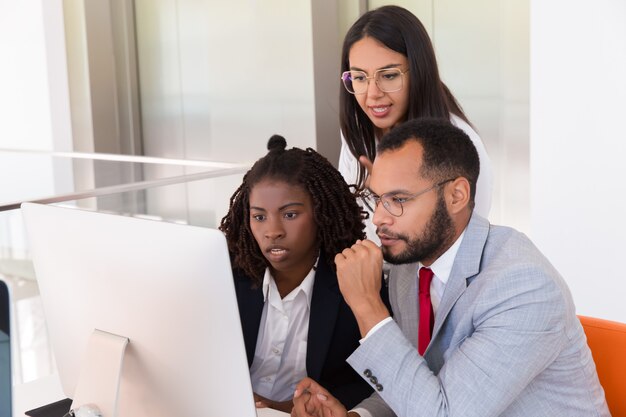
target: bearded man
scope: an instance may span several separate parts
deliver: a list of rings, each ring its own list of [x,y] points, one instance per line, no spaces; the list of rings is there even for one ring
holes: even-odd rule
[[[292,416],[429,417],[440,416],[479,417],[500,416],[567,417],[610,416],[589,348],[569,291],[561,276],[525,235],[507,227],[494,226],[473,212],[479,166],[477,152],[466,134],[446,121],[415,119],[398,126],[381,139],[369,182],[370,197],[381,248],[367,240],[358,242],[335,257],[340,290],[357,319],[362,338],[360,345],[347,361],[377,392],[349,412],[321,386],[311,379],[304,379],[296,388]],[[383,258],[392,265],[389,275],[389,290],[393,319],[379,295]]]

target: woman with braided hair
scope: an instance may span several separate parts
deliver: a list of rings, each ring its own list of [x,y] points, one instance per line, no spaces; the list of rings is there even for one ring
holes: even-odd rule
[[[307,376],[329,387],[330,392],[348,406],[355,405],[371,393],[371,388],[344,360],[358,347],[360,335],[356,320],[340,293],[335,272],[334,256],[364,237],[363,214],[347,184],[329,161],[312,149],[286,148],[286,140],[275,134],[268,142],[268,154],[257,161],[244,177],[242,184],[231,197],[229,213],[221,220],[220,230],[225,233],[231,256],[240,315],[253,388],[257,407],[269,407],[290,412],[295,385]],[[382,297],[387,300],[387,290],[383,284]]]

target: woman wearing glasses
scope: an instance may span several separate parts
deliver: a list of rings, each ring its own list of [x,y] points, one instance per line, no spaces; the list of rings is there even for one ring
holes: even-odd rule
[[[448,118],[452,123],[466,132],[477,148],[481,164],[477,187],[475,212],[487,218],[491,204],[492,178],[491,164],[482,141],[471,125],[454,97],[440,79],[433,47],[425,29],[419,20],[407,10],[396,6],[384,6],[364,14],[352,26],[345,37],[342,52],[342,79],[344,87],[340,94],[342,146],[339,164],[339,170],[349,184],[356,184],[360,190],[365,187],[367,171],[376,155],[376,144],[381,137],[397,124],[410,119],[422,117]],[[378,243],[370,213],[370,220],[366,222],[368,238]]]

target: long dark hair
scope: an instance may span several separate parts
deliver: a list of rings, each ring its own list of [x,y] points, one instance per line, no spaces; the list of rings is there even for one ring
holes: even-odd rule
[[[221,221],[219,229],[225,233],[234,268],[241,269],[257,286],[261,283],[265,269],[269,264],[263,255],[250,229],[249,195],[253,187],[264,179],[271,179],[302,187],[310,194],[313,205],[313,215],[317,228],[317,242],[323,257],[334,271],[334,259],[335,255],[355,243],[356,239],[364,239],[363,212],[357,204],[355,197],[341,175],[329,161],[311,148],[304,150],[297,148],[286,149],[286,141],[282,136],[274,135],[268,142],[269,153],[257,161],[245,175],[242,184],[231,197],[229,211]]]
[[[432,43],[424,27],[417,17],[407,10],[397,6],[384,6],[363,14],[349,30],[345,37],[342,50],[341,65],[341,72],[350,70],[349,55],[352,45],[365,37],[370,37],[380,42],[390,49],[406,56],[409,64],[409,104],[407,112],[407,120],[424,117],[449,119],[451,112],[470,124],[460,106],[450,91],[441,80]],[[364,155],[373,161],[376,155],[376,132],[375,127],[357,103],[356,98],[340,86],[340,124],[343,135],[352,154],[357,158]],[[365,171],[359,163],[357,184],[360,189],[365,181]]]

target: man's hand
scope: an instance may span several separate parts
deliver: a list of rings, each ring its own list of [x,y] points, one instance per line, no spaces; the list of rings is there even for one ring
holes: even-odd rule
[[[296,387],[293,401],[294,405],[290,415],[293,417],[347,417],[347,411],[345,407],[323,387],[313,380],[309,378],[304,378]],[[351,415],[357,415],[352,412]]]
[[[254,396],[255,404],[256,408],[270,408],[285,412],[290,413],[293,407],[293,401],[289,400],[281,402],[273,401],[255,393],[254,392]]]
[[[374,243],[368,240],[358,241],[351,247],[345,249],[334,257],[337,270],[337,274],[340,290],[346,302],[350,307],[357,320],[361,334],[363,338],[373,326],[390,315],[380,296],[382,277],[382,268],[383,258],[381,249]]]

